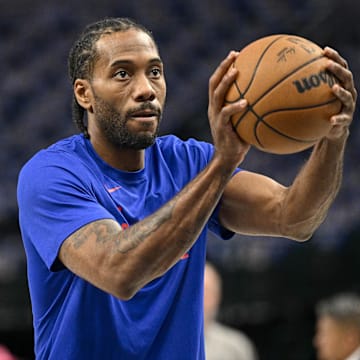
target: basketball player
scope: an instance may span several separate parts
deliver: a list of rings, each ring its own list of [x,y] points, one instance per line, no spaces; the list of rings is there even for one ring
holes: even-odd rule
[[[145,28],[126,19],[105,19],[87,27],[73,46],[69,56],[69,69],[74,92],[73,116],[82,133],[63,140],[36,154],[23,168],[19,176],[18,189],[19,218],[27,257],[29,285],[34,319],[36,359],[122,359],[151,360],[204,359],[203,324],[203,279],[207,230],[213,231],[226,240],[236,233],[281,236],[300,241],[308,239],[322,222],[340,186],[344,151],[355,106],[356,95],[352,75],[344,59],[335,50],[327,49],[323,52],[329,57],[328,69],[339,79],[341,86],[334,84],[333,91],[343,104],[341,113],[331,118],[332,130],[315,147],[308,161],[291,186],[286,187],[265,176],[238,169],[250,148],[237,137],[229,120],[231,115],[245,108],[245,100],[223,107],[225,93],[237,75],[236,69],[229,70],[238,53],[233,51],[223,60],[210,78],[208,114],[214,145],[194,140],[182,141],[174,136],[157,137],[166,95],[164,66],[152,34]]]

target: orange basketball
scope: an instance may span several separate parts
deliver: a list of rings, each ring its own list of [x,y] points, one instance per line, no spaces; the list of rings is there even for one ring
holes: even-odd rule
[[[248,99],[248,106],[246,110],[233,116],[231,120],[234,127],[241,138],[250,144],[263,151],[278,154],[289,154],[298,152],[313,146],[316,142],[327,134],[331,126],[329,120],[332,115],[339,113],[342,104],[332,93],[331,88],[337,79],[325,69],[327,58],[322,55],[322,49],[314,43],[299,36],[280,34],[261,38],[251,43],[241,50],[234,64],[239,71],[238,77],[227,93],[225,104],[232,103],[242,98]]]

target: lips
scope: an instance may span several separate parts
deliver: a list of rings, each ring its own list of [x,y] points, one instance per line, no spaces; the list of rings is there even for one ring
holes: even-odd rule
[[[151,110],[139,110],[141,111],[136,111],[131,113],[131,117],[140,118],[148,118],[158,116],[158,112]]]
[[[134,110],[129,112],[128,115],[128,119],[131,119],[140,121],[144,123],[152,123],[160,118],[161,111],[160,110],[153,107],[147,106],[146,107],[135,109]]]

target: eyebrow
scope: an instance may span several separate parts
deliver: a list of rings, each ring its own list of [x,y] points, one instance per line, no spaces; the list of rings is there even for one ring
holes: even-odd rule
[[[117,60],[110,64],[110,68],[114,68],[122,66],[130,65],[134,64],[134,62],[129,60]],[[162,60],[160,58],[156,57],[149,60],[149,65],[154,64],[163,64]]]

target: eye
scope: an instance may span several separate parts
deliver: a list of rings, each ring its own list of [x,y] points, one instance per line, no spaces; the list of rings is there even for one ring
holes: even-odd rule
[[[157,78],[161,77],[162,73],[161,69],[159,68],[153,68],[150,70],[150,74],[153,78]]]
[[[121,70],[117,71],[114,75],[114,77],[121,79],[127,79],[129,76],[128,72],[124,70]]]

